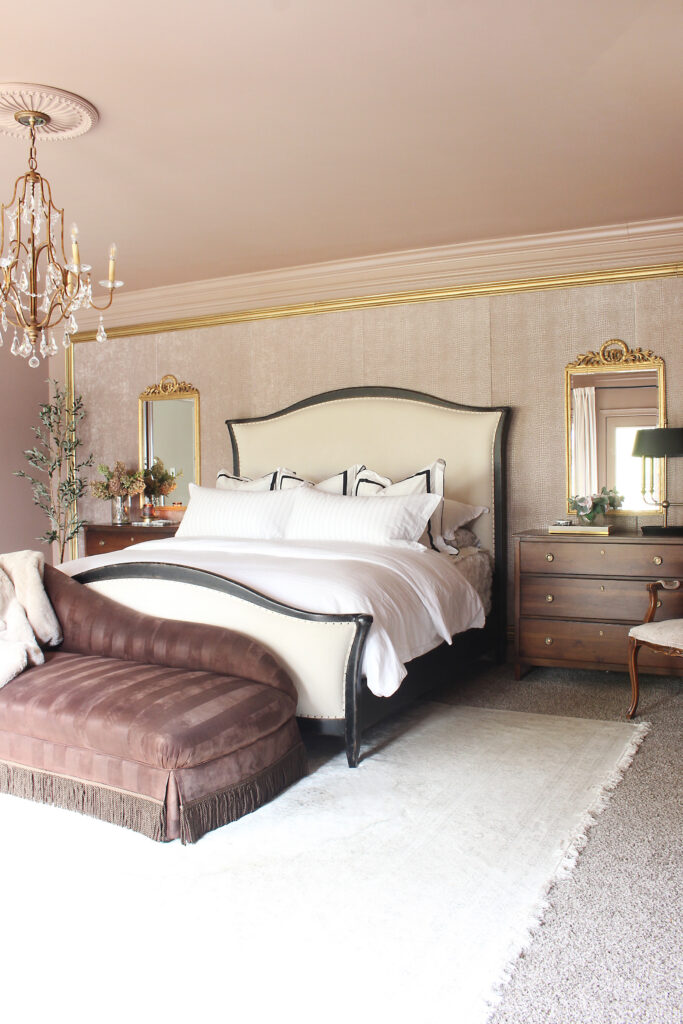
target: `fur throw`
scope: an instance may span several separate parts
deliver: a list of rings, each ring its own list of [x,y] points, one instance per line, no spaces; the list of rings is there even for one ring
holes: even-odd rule
[[[62,636],[60,625],[43,587],[44,558],[42,553],[34,551],[21,551],[0,555],[0,688],[22,671],[28,665],[38,665],[44,663],[44,656],[39,644],[54,645],[61,642]]]

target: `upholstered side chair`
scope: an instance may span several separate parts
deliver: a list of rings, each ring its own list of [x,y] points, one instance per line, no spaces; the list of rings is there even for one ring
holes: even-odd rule
[[[629,651],[628,658],[632,697],[627,714],[630,719],[635,715],[639,698],[638,655],[641,647],[645,646],[659,653],[676,657],[683,657],[683,618],[653,621],[657,607],[657,595],[660,590],[678,590],[682,585],[680,580],[659,580],[646,584],[650,595],[648,610],[643,623],[632,627],[629,632]]]

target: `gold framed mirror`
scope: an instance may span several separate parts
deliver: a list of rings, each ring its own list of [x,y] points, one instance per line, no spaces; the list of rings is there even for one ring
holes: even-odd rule
[[[613,488],[624,496],[623,505],[615,513],[641,516],[661,513],[661,496],[665,494],[663,460],[658,460],[662,467],[652,482],[652,495],[648,487],[648,502],[644,498],[643,460],[632,455],[636,430],[666,426],[665,373],[663,359],[648,350],[631,349],[620,339],[611,339],[603,344],[599,351],[582,354],[565,368],[565,420],[567,511],[571,512],[569,502],[573,496],[599,493],[602,487]]]
[[[160,459],[167,470],[172,470],[177,476],[176,488],[165,500],[167,504],[186,505],[189,499],[189,482],[200,483],[200,438],[199,393],[190,383],[179,381],[173,374],[165,374],[159,384],[151,385],[139,396],[139,463],[141,470],[150,467],[156,458]]]

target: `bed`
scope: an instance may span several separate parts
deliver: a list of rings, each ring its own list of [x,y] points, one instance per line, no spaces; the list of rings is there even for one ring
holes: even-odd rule
[[[337,593],[337,576],[326,588],[324,574],[328,567],[352,583],[361,559],[372,562],[374,585],[381,597],[391,577],[409,581],[429,563],[439,580],[468,574],[464,564],[455,572],[455,555],[425,551],[421,556],[396,550],[356,552],[351,566],[340,548],[305,545],[292,553],[269,541],[245,547],[235,540],[213,546],[209,554],[199,538],[153,541],[110,555],[95,556],[65,564],[64,570],[85,585],[132,608],[164,617],[229,626],[266,644],[291,672],[299,695],[297,716],[314,727],[344,737],[349,765],[359,764],[361,735],[369,726],[460,669],[465,662],[487,651],[504,659],[506,638],[505,589],[506,536],[505,445],[509,409],[460,405],[423,393],[393,388],[367,387],[326,392],[264,417],[226,421],[232,450],[233,475],[262,479],[276,467],[287,467],[308,481],[320,481],[359,461],[391,480],[401,480],[437,459],[444,459],[443,490],[445,498],[489,509],[469,524],[485,554],[471,550],[469,592],[477,589],[472,570],[479,558],[493,561],[493,584],[487,599],[488,614],[446,644],[442,625],[428,643],[412,647],[421,653],[407,660],[407,675],[397,687],[373,683],[374,649],[382,638],[381,614],[369,612],[362,602],[342,612],[321,598]],[[313,584],[289,583],[283,567],[300,570],[305,561],[313,567]],[[267,556],[275,557],[280,588],[268,584]],[[421,614],[406,592],[406,626]],[[400,608],[387,589],[388,599]]]

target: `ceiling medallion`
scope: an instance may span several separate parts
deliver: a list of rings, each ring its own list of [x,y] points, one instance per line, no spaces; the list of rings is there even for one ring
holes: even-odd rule
[[[0,133],[29,140],[28,171],[16,180],[11,201],[0,208],[0,344],[13,333],[11,353],[28,359],[29,367],[40,366],[39,353],[44,359],[57,353],[58,347],[53,328],[64,322],[62,345],[67,348],[78,328],[74,314],[80,307],[104,311],[112,305],[114,291],[124,283],[116,279],[116,245],[109,247],[108,278],[99,282],[110,294],[100,307],[93,300],[89,265],[81,262],[76,223],[70,227],[71,253],[68,259],[64,245],[64,211],[53,203],[51,185],[37,170],[36,141],[74,138],[88,131],[100,119],[96,108],[86,100],[66,91],[44,86],[12,83],[0,85]],[[101,315],[96,340],[105,341],[107,337]]]

